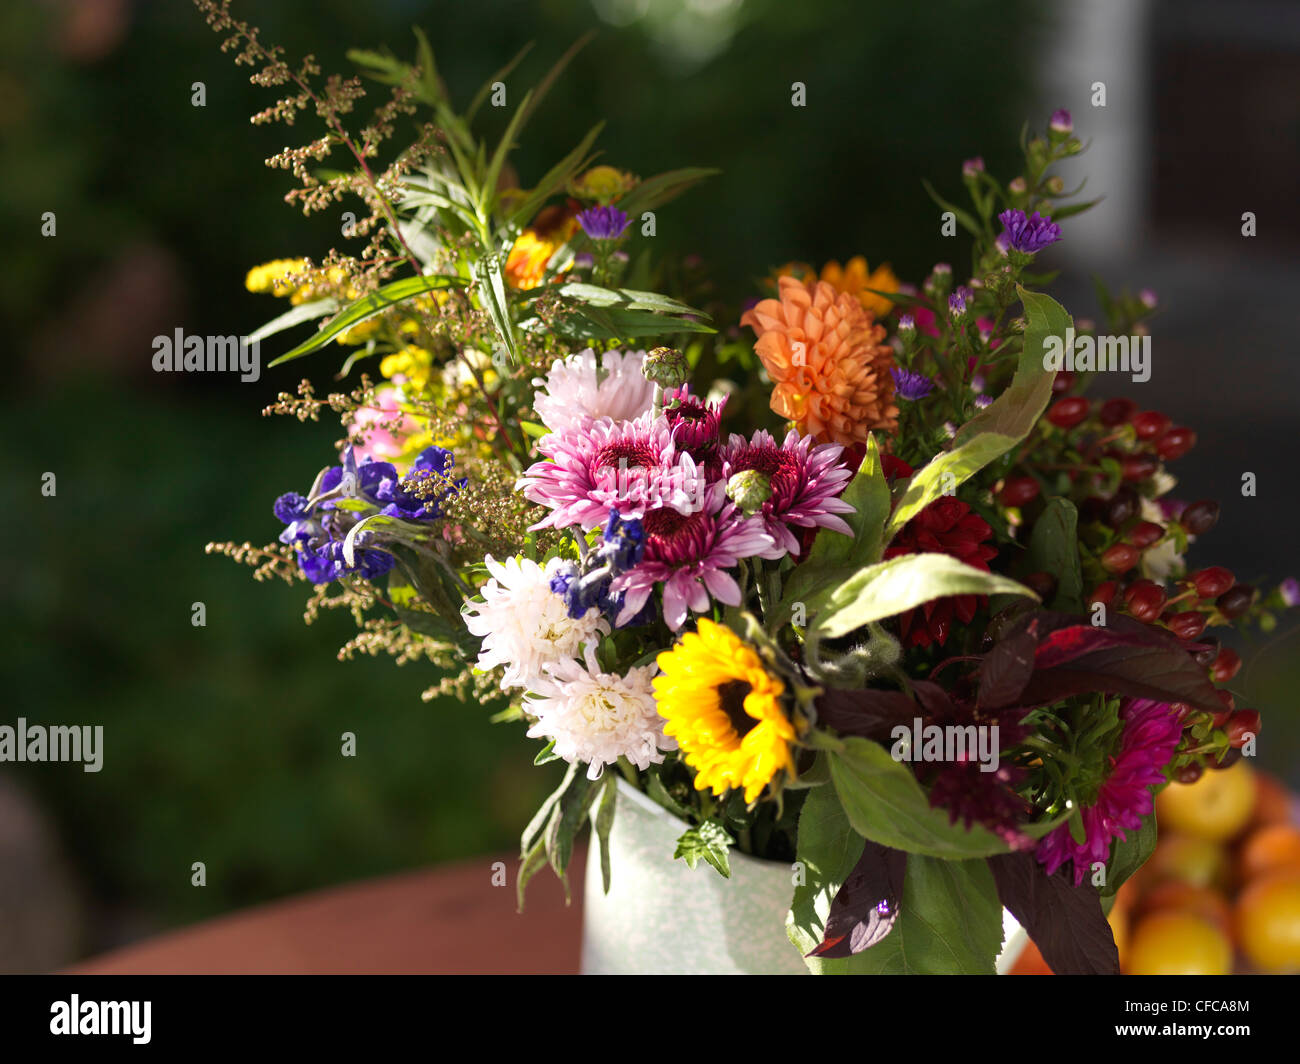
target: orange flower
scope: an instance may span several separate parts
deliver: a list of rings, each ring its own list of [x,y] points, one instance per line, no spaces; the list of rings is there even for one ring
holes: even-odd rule
[[[821,273],[821,280],[830,283],[839,291],[855,296],[866,310],[876,317],[882,317],[892,309],[892,302],[868,289],[892,292],[898,292],[900,282],[886,263],[869,272],[865,257],[857,256],[850,260],[843,269],[837,261],[833,260],[824,266]]]
[[[837,260],[829,261],[821,271],[820,280],[830,283],[836,290],[856,297],[865,309],[877,318],[882,317],[892,309],[892,302],[868,289],[892,292],[899,291],[900,281],[887,264],[878,267],[873,271],[869,271],[866,259],[861,256],[854,256],[843,268]],[[804,263],[790,263],[776,271],[778,276],[794,276],[811,286],[818,279],[815,271]]]
[[[546,266],[552,255],[578,230],[574,204],[546,207],[540,212],[529,227],[520,233],[509,253],[504,271],[507,282],[517,289],[526,290],[542,284]]]
[[[868,433],[876,429],[896,430],[898,409],[893,403],[892,348],[882,342],[886,332],[851,294],[837,292],[829,282],[819,281],[806,285],[794,277],[779,277],[779,298],[762,300],[741,318],[741,324],[753,327],[758,337],[754,348],[775,385],[770,408],[794,423],[801,433],[813,436],[819,442],[834,442],[848,446],[866,441]]]

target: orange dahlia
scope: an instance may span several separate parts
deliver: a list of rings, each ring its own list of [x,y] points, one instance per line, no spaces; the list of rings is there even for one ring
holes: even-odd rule
[[[871,290],[898,292],[900,285],[899,280],[887,263],[869,271],[866,259],[862,256],[854,256],[843,268],[837,260],[831,260],[821,269],[820,280],[830,283],[837,291],[849,294],[857,298],[864,308],[876,317],[882,317],[891,310],[893,305],[891,301]],[[797,277],[810,286],[819,278],[813,269],[805,264],[791,263],[777,271],[779,276],[788,275]]]
[[[802,434],[813,436],[819,442],[831,442],[849,446],[866,441],[869,432],[879,429],[892,432],[896,429],[898,409],[894,403],[893,350],[883,342],[885,331],[851,294],[837,292],[829,282],[818,281],[808,285],[788,275],[778,279],[779,297],[761,301],[741,317],[741,324],[753,327],[757,335],[755,350],[774,383],[771,409],[793,422]]]

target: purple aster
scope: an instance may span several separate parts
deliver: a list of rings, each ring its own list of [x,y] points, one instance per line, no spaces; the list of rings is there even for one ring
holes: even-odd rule
[[[1127,840],[1126,832],[1140,830],[1142,818],[1150,814],[1154,807],[1151,787],[1164,782],[1164,768],[1171,759],[1181,739],[1183,728],[1181,716],[1168,704],[1146,699],[1127,699],[1121,709],[1124,726],[1118,752],[1112,756],[1110,773],[1101,786],[1094,804],[1080,810],[1085,836],[1083,844],[1074,842],[1069,824],[1062,824],[1041,840],[1035,854],[1049,876],[1068,861],[1072,862],[1074,884],[1079,886],[1095,862],[1108,862],[1112,839]]]
[[[959,318],[965,315],[967,310],[967,301],[966,292],[960,289],[950,295],[948,300],[949,312],[953,318]]]
[[[1278,589],[1284,604],[1288,607],[1294,607],[1300,604],[1300,582],[1294,577],[1290,577],[1283,580]]]
[[[1049,128],[1052,132],[1060,134],[1070,134],[1073,130],[1072,116],[1069,111],[1065,109],[1058,109],[1052,115],[1049,121]]]
[[[963,161],[962,172],[964,178],[972,178],[984,171],[985,165],[982,157],[978,156]]]
[[[741,589],[729,572],[743,557],[772,556],[778,545],[765,531],[761,516],[746,518],[735,505],[726,501],[724,483],[715,483],[709,490],[705,507],[687,515],[669,507],[650,508],[641,522],[645,533],[645,555],[639,566],[613,579],[611,591],[625,596],[615,624],[620,626],[635,618],[646,606],[656,586],[663,584],[664,619],[673,631],[680,629],[690,612],[704,613],[712,608],[712,598],[727,605],[741,605]]]
[[[588,530],[604,524],[611,508],[624,518],[640,518],[652,506],[669,506],[685,512],[700,508],[707,481],[691,455],[676,448],[668,422],[663,416],[652,422],[647,414],[632,421],[615,422],[608,417],[586,422],[542,438],[537,448],[546,458],[527,469],[516,485],[528,499],[553,511],[533,528],[578,526]]]
[[[614,240],[621,237],[630,223],[630,218],[626,213],[613,206],[596,206],[577,214],[577,220],[588,237],[594,240]]]
[[[933,391],[934,383],[932,378],[926,375],[892,366],[890,371],[896,385],[896,396],[901,399],[909,401],[917,401],[925,398]]]
[[[999,238],[1000,246],[1028,254],[1033,254],[1061,239],[1060,227],[1047,218],[1040,217],[1038,212],[1027,218],[1024,210],[1008,209],[997,216],[1005,228]]]
[[[723,482],[742,471],[755,470],[769,480],[770,495],[758,512],[766,532],[776,543],[775,553],[764,553],[764,557],[780,557],[787,553],[800,554],[800,543],[790,527],[813,528],[820,527],[851,536],[853,531],[839,515],[855,512],[853,506],[839,498],[856,471],[839,462],[843,449],[839,444],[815,444],[811,436],[802,437],[792,429],[780,446],[768,432],[760,430],[749,440],[733,433],[723,451]]]

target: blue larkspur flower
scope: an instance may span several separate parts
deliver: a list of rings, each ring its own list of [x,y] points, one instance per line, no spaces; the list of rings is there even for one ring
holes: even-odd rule
[[[934,380],[926,375],[894,367],[890,371],[896,385],[896,394],[898,398],[909,401],[916,401],[927,397],[932,391],[934,387]]]
[[[613,206],[596,206],[577,214],[577,220],[588,237],[594,240],[615,240],[622,236],[630,223],[630,218],[626,213]]]
[[[1004,228],[998,239],[999,246],[1032,255],[1062,238],[1060,226],[1041,216],[1036,212],[1028,218],[1023,210],[1008,209],[997,216]]]

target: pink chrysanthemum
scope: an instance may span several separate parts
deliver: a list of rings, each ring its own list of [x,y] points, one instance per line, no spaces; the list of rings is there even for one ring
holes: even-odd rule
[[[718,483],[709,488],[703,509],[687,514],[666,506],[649,509],[642,519],[645,548],[642,563],[611,581],[611,592],[625,595],[615,626],[623,625],[640,611],[657,585],[664,585],[664,617],[670,628],[677,631],[685,621],[690,610],[701,614],[710,608],[710,596],[727,605],[741,604],[740,586],[726,570],[735,567],[741,559],[770,553],[775,545],[759,517],[746,518],[735,505],[726,501],[724,484]]]
[[[1128,699],[1120,710],[1125,723],[1118,754],[1113,757],[1110,774],[1101,786],[1095,803],[1081,811],[1086,841],[1082,844],[1074,843],[1068,824],[1063,824],[1041,840],[1036,851],[1037,858],[1050,876],[1067,861],[1072,861],[1074,884],[1079,885],[1094,863],[1105,863],[1109,858],[1112,839],[1126,840],[1126,831],[1140,829],[1142,818],[1152,812],[1154,803],[1150,787],[1164,781],[1163,769],[1172,757],[1181,737],[1183,728],[1180,716],[1168,704],[1146,699]]]
[[[839,444],[815,445],[812,436],[801,436],[792,429],[780,446],[767,431],[760,430],[749,441],[733,433],[723,451],[723,480],[745,470],[755,470],[769,479],[772,495],[763,505],[761,512],[766,530],[783,549],[782,553],[799,554],[801,545],[789,526],[794,525],[806,528],[821,527],[851,536],[852,530],[838,514],[853,513],[854,507],[839,497],[855,472],[838,462],[843,449]]]
[[[654,385],[642,374],[645,352],[606,351],[598,357],[591,348],[553,362],[546,377],[534,380],[535,392],[533,405],[542,423],[551,430],[557,432],[577,427],[587,421],[607,417],[615,421],[635,419],[650,409]]]
[[[720,422],[725,399],[717,403],[710,403],[690,393],[689,385],[683,385],[680,389],[670,392],[665,403],[664,415],[670,427],[675,444],[679,449],[688,451],[698,463],[712,462],[715,458],[720,436]]]
[[[548,460],[533,464],[518,481],[517,488],[530,500],[552,509],[552,513],[532,528],[579,526],[587,530],[606,523],[612,508],[624,519],[641,518],[648,509],[666,506],[687,514],[701,508],[707,485],[705,476],[688,453],[677,449],[667,422],[662,417],[653,421],[647,415],[632,421],[616,422],[608,417],[545,436],[538,443],[538,449]]]

